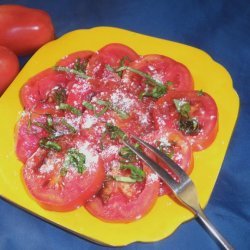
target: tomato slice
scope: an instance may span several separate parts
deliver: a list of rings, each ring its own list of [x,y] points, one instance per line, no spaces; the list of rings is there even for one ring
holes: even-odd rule
[[[83,70],[85,71],[87,64],[89,60],[94,53],[95,52],[89,51],[79,51],[72,53],[68,55],[63,58],[55,65],[60,66],[61,66],[65,67],[78,69]]]
[[[39,146],[39,141],[43,138],[50,136],[55,137],[71,134],[77,134],[81,123],[81,118],[69,113],[64,112],[59,110],[55,110],[54,108],[46,104],[41,105],[43,106],[38,106],[33,110],[29,112],[24,112],[16,128],[16,152],[19,159],[24,162],[36,151]]]
[[[39,144],[39,140],[44,137],[48,136],[48,132],[43,129],[40,127],[32,125],[30,121],[33,120],[33,122],[45,123],[46,118],[43,116],[38,115],[34,114],[33,115],[29,112],[25,112],[27,113],[24,113],[18,124],[16,128],[16,153],[18,158],[24,163],[25,163],[28,158],[37,150]]]
[[[79,137],[62,137],[57,142],[62,148],[61,152],[39,148],[27,161],[22,172],[24,181],[28,190],[41,206],[46,209],[56,211],[69,211],[75,209],[79,206],[84,204],[86,200],[96,193],[101,187],[104,177],[104,170],[103,163],[98,154],[91,146],[91,144]]]
[[[139,58],[138,54],[126,45],[116,43],[112,43],[107,45],[102,48],[94,55],[92,57],[89,62],[87,69],[87,75],[88,75],[95,78],[100,79],[105,82],[106,81],[120,81],[120,77],[117,73],[113,72],[107,68],[107,64],[108,65],[114,68],[121,66],[121,63],[124,59],[124,63],[126,66],[129,62]]]
[[[154,130],[153,118],[152,115],[150,102],[144,102],[139,99],[134,94],[126,92],[121,88],[120,88],[111,94],[109,98],[114,108],[115,118],[114,123],[121,129],[127,133],[132,133],[136,135],[141,136]]]
[[[191,173],[193,169],[193,155],[191,146],[186,138],[178,131],[169,129],[170,128],[165,127],[144,136],[143,139],[150,144],[154,146],[164,153],[180,166],[187,174]],[[161,184],[159,192],[160,195],[172,193],[170,188],[161,180]],[[164,164],[158,159],[155,160],[171,175],[175,178],[174,174],[171,171],[168,166]],[[146,153],[152,156],[151,153],[146,151]]]
[[[140,71],[147,74],[160,83],[167,86],[168,90],[193,90],[193,80],[190,72],[183,64],[179,63],[168,57],[160,55],[152,54],[154,55],[146,55],[137,60],[130,63],[129,67]],[[125,70],[122,76],[122,81],[125,87],[137,95],[150,91],[151,85],[147,83],[146,78],[137,73],[130,70]]]
[[[58,88],[65,89],[67,85],[68,81],[66,74],[58,72],[52,69],[46,69],[33,77],[30,79],[28,81],[22,88],[20,93],[21,101],[24,107],[24,108],[29,110],[33,108],[38,102],[44,102],[48,100],[49,99],[49,95],[53,89],[55,89],[54,90]]]
[[[199,91],[170,91],[169,93],[158,100],[155,107],[153,112],[154,114],[155,125],[158,129],[165,126],[181,131],[184,136],[185,136],[192,146],[193,150],[196,151],[202,150],[208,147],[214,140],[216,136],[218,129],[218,113],[216,104],[212,97],[207,94],[207,93]]]
[[[85,204],[85,208],[93,215],[98,218],[104,221],[111,222],[118,222],[127,223],[139,219],[149,212],[153,206],[157,199],[158,195],[159,186],[159,182],[158,177],[147,167],[145,165],[143,169],[146,175],[146,178],[143,183],[130,183],[118,182],[113,180],[105,181],[102,189],[93,197]]]
[[[95,94],[95,92],[92,85],[90,84],[88,80],[81,80],[76,82],[74,81],[68,84],[68,93],[67,100],[66,102],[70,105],[79,109],[79,110],[83,110],[83,108],[84,108],[82,104],[84,101],[88,101],[89,102]]]

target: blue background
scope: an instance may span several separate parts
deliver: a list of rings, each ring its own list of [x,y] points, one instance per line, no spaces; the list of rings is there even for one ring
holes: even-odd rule
[[[226,67],[233,79],[235,88],[241,98],[241,106],[238,121],[221,171],[211,198],[205,212],[221,232],[236,248],[241,250],[250,249],[250,166],[249,162],[250,146],[249,126],[250,120],[250,20],[250,1],[211,0],[203,1],[190,1],[124,0],[99,0],[62,0],[58,1],[40,0],[6,1],[0,0],[0,4],[13,3],[46,10],[51,16],[54,24],[57,37],[75,29],[88,28],[99,26],[114,26],[194,46],[206,51],[217,61]],[[54,249],[66,250],[73,249],[98,249],[105,250],[110,248],[97,245],[64,231],[41,220],[11,205],[0,199],[0,249],[5,250]],[[180,226],[173,235],[159,242],[146,244],[142,243],[135,243],[123,248],[116,248],[125,250],[150,249],[198,249],[208,250],[213,249],[220,249],[213,239],[205,232],[195,219]],[[21,58],[22,66],[29,58]]]

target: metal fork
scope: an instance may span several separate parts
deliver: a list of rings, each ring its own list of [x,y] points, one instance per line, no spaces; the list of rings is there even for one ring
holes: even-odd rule
[[[187,174],[170,158],[156,148],[152,146],[146,142],[135,136],[132,136],[135,140],[145,147],[151,151],[162,160],[162,162],[166,163],[168,166],[178,178],[176,180],[166,171],[144,153],[137,149],[128,142],[128,140],[123,140],[123,143],[128,147],[141,159],[159,175],[162,179],[172,190],[174,194],[180,202],[195,214],[200,220],[208,230],[221,244],[225,249],[230,250],[234,249],[230,243],[221,235],[208,219],[205,215],[199,203],[198,198],[197,192],[194,184]]]

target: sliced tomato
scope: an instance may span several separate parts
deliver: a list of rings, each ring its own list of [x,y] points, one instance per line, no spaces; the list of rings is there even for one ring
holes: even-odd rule
[[[159,187],[159,181],[157,176],[147,167],[145,165],[143,169],[146,175],[146,180],[142,183],[129,183],[119,182],[112,180],[105,182],[102,189],[96,196],[91,198],[85,205],[85,207],[91,214],[100,219],[104,221],[111,222],[118,222],[127,223],[139,219],[149,212],[153,206],[157,199]]]
[[[120,128],[127,133],[133,133],[136,135],[141,136],[154,130],[154,126],[152,117],[151,108],[152,108],[151,104],[147,101],[143,102],[131,93],[124,92],[121,88],[111,94],[110,97],[112,104],[115,108],[115,124]]]
[[[89,60],[94,53],[95,52],[89,51],[79,51],[72,53],[68,55],[63,58],[55,65],[60,66],[71,68],[83,70],[85,71],[87,64]]]
[[[19,159],[24,162],[36,151],[39,146],[39,142],[42,138],[51,137],[59,137],[63,135],[73,134],[73,135],[78,133],[81,122],[81,117],[76,116],[70,113],[66,113],[63,111],[54,109],[54,107],[45,103],[44,104],[36,106],[35,110],[24,112],[16,128],[16,152]]]
[[[175,129],[182,132],[183,135],[185,136],[192,146],[193,150],[196,151],[202,150],[208,147],[214,140],[216,136],[218,129],[218,113],[216,104],[214,100],[211,96],[204,92],[198,91],[171,91],[166,95],[158,100],[154,109],[154,114],[155,124],[156,128],[167,127]],[[178,109],[178,102],[180,106],[187,104],[188,114],[182,114]],[[184,113],[186,112],[184,109]]]
[[[32,115],[30,112],[25,112],[27,113],[24,113],[18,124],[16,128],[16,153],[18,158],[24,163],[25,163],[28,158],[36,151],[39,145],[39,140],[44,137],[48,136],[48,132],[41,128],[41,127],[30,124],[32,119],[34,123],[35,122],[45,123],[46,119],[45,116],[42,116],[35,114]]]
[[[56,211],[69,211],[75,209],[80,206],[100,189],[104,178],[104,170],[103,163],[98,154],[91,146],[89,142],[83,140],[79,137],[75,138],[71,137],[63,137],[56,142],[62,147],[61,152],[39,148],[27,161],[22,172],[24,181],[28,190],[41,206],[46,209]],[[84,166],[81,170],[74,164],[80,164],[80,161],[75,160],[81,157],[85,156]],[[73,152],[77,152],[75,156],[69,154]]]
[[[95,92],[92,85],[90,84],[88,80],[81,80],[77,81],[74,81],[68,84],[68,94],[66,102],[70,105],[77,108],[81,110],[83,110],[84,106],[81,104],[85,101],[89,102],[95,94]]]
[[[52,69],[47,69],[36,75],[30,79],[28,81],[22,88],[20,93],[21,101],[25,109],[31,109],[39,102],[44,102],[48,100],[51,92],[56,89],[59,88],[65,89],[67,85],[68,81],[66,74],[58,72]]]
[[[112,43],[107,45],[99,50],[95,55],[93,55],[89,62],[87,69],[87,75],[88,75],[95,78],[100,79],[105,82],[106,81],[120,81],[120,77],[118,74],[107,68],[107,64],[108,65],[113,68],[116,68],[120,66],[122,61],[126,66],[130,61],[136,60],[135,59],[139,58],[138,54],[133,50],[132,49],[125,45],[116,43]]]
[[[193,155],[191,146],[186,138],[178,131],[169,129],[170,128],[165,127],[144,136],[143,139],[150,144],[154,146],[164,153],[180,166],[187,174],[191,173],[193,169]],[[161,181],[161,184],[159,194],[161,195],[165,194],[169,194],[172,192],[165,183]],[[173,174],[169,168],[158,159],[156,159],[161,166],[171,175],[175,178],[174,174]],[[151,152],[146,152],[149,154]]]
[[[168,57],[160,55],[146,55],[137,60],[130,63],[129,66],[130,68],[138,70],[149,75],[160,84],[166,85],[168,90],[193,90],[193,80],[190,72],[183,64],[179,63]],[[152,87],[148,82],[145,77],[141,76],[141,75],[130,70],[125,70],[122,76],[122,80],[124,87],[131,91],[133,93],[137,95],[150,91]]]

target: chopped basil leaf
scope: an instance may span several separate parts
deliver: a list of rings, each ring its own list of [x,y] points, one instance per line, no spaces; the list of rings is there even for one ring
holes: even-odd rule
[[[57,151],[61,151],[61,146],[55,142],[49,140],[45,138],[42,138],[39,142],[39,146],[42,148],[51,149]]]
[[[179,130],[188,135],[192,135],[198,132],[199,128],[199,124],[197,120],[198,119],[192,118],[190,117],[190,113],[189,115],[191,109],[190,104],[189,102],[182,100],[175,99],[173,100],[177,110],[179,112],[180,116],[178,123]]]
[[[96,117],[100,117],[101,116],[109,110],[112,110],[117,113],[120,118],[122,119],[126,119],[130,116],[124,111],[120,110],[111,103],[111,102],[99,99],[95,102],[98,104],[105,107],[101,110],[102,111],[96,112],[95,108],[92,104],[85,102],[82,104],[86,107],[91,110],[94,110],[95,112]]]
[[[106,131],[110,136],[110,137],[112,140],[117,139],[125,139],[127,136],[121,129],[114,125],[110,123],[106,123]]]
[[[64,167],[67,167],[72,166],[76,168],[78,173],[83,173],[83,172],[86,168],[85,164],[86,160],[86,156],[82,153],[78,152],[80,151],[74,148],[72,148],[68,150],[67,153],[64,164]]]
[[[131,183],[135,183],[136,181],[136,180],[128,176],[113,176],[113,179],[119,182]]]
[[[110,71],[115,73],[117,71],[115,69],[108,64],[104,65],[106,66],[106,69]]]
[[[124,56],[120,61],[119,66],[122,67],[125,65],[125,61],[130,61],[130,58],[128,56]],[[122,73],[124,72],[120,71],[116,73],[118,74],[120,78],[122,77]]]
[[[120,67],[124,66],[125,65],[125,61],[131,61],[129,57],[128,56],[124,56],[120,61]]]
[[[125,170],[130,170],[131,172],[131,173],[130,177],[135,180],[139,182],[143,181],[145,177],[145,172],[141,169],[136,166],[131,164],[126,164],[128,165],[122,165],[121,164],[120,169]]]
[[[198,90],[197,93],[198,96],[203,96],[204,94],[203,90]]]
[[[53,69],[57,70],[55,71],[70,73],[75,75],[80,78],[87,79],[91,78],[90,77],[86,75],[86,74],[79,70],[74,69],[74,68],[72,69],[67,67],[61,66],[57,66]]]
[[[86,72],[86,68],[88,63],[88,60],[83,60],[85,59],[81,60],[80,58],[77,58],[74,64],[73,69],[79,72],[85,73]]]
[[[57,131],[52,127],[54,126],[51,126],[46,123],[46,124],[36,121],[31,121],[31,124],[38,127],[45,129],[48,133],[54,133]]]
[[[78,109],[68,104],[64,103],[60,103],[59,108],[59,109],[63,110],[67,110],[74,114],[78,116],[81,116],[82,114],[82,112]]]
[[[135,73],[145,78],[148,82],[149,83],[153,85],[153,86],[158,85],[163,85],[163,83],[154,79],[152,76],[147,73],[141,71],[131,67],[127,66],[123,66],[116,69],[116,72],[118,72],[122,71],[127,70],[131,72]]]
[[[120,156],[126,160],[130,161],[131,162],[137,161],[136,160],[136,155],[129,147],[125,146],[121,148],[120,149],[118,153],[119,155]],[[137,143],[133,146],[137,149],[141,150],[140,144]]]
[[[53,119],[51,115],[49,114],[47,114],[47,125],[50,127],[54,126],[53,125]]]
[[[104,106],[104,108],[99,112],[97,113],[96,111],[95,115],[98,117],[102,116],[105,112],[106,114],[106,112],[110,107],[110,102],[101,100],[97,100],[97,104],[102,105],[100,106]]]
[[[129,118],[129,114],[124,111],[120,110],[116,107],[112,106],[113,111],[115,111],[121,119],[125,119]]]
[[[146,91],[141,94],[140,95],[140,100],[143,97],[152,97],[156,99],[157,99],[161,97],[167,93],[167,87],[164,85],[157,85],[159,86],[155,86],[152,90],[151,92],[147,91]]]
[[[66,100],[66,90],[62,88],[56,88],[58,89],[54,90],[54,92],[53,92],[56,104],[59,105],[61,103],[65,102]]]
[[[193,135],[197,133],[199,130],[199,125],[198,121],[194,118],[191,118],[181,117],[178,123],[179,129],[181,131],[185,134],[189,135]]]
[[[180,114],[182,116],[188,118],[189,116],[190,108],[191,110],[190,104],[189,102],[182,100],[176,99],[172,100],[174,101],[175,106],[177,110]]]
[[[70,131],[68,132],[75,133],[78,131],[74,128],[76,127],[74,127],[65,120],[67,119],[62,119],[61,121],[64,126]]]
[[[96,108],[89,102],[85,101],[81,104],[87,109],[89,110],[93,110]]]
[[[172,158],[174,155],[174,148],[175,142],[171,141],[167,142],[167,145],[161,141],[157,141],[155,142],[156,144],[157,149],[159,149],[159,150],[170,158]]]

